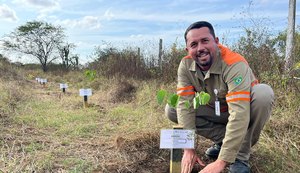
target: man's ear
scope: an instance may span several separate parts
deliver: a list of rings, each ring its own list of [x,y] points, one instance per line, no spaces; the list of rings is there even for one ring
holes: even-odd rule
[[[219,44],[219,38],[217,37],[215,37],[215,40],[216,44]]]

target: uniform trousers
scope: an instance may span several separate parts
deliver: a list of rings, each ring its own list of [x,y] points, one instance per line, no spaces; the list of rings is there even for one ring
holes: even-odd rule
[[[271,111],[273,105],[274,99],[274,94],[272,89],[269,85],[263,84],[258,84],[251,87],[250,120],[247,132],[237,156],[237,159],[244,160],[249,160],[250,155],[251,151],[251,147],[256,144],[259,138],[261,132],[265,124],[270,117]],[[212,107],[202,105],[197,109],[196,114],[196,132],[197,134],[209,139],[216,143],[220,143],[224,138],[226,130],[226,125],[228,122],[229,112],[224,112],[219,116],[215,116],[215,111]],[[171,107],[167,104],[165,108],[165,113],[168,118],[173,122],[178,123],[177,118],[176,108]]]

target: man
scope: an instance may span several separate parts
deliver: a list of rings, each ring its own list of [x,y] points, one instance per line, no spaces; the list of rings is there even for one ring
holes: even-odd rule
[[[267,84],[259,84],[254,75],[246,60],[240,55],[219,44],[219,40],[215,35],[214,30],[211,24],[205,21],[200,21],[194,23],[188,27],[185,33],[186,49],[189,55],[182,59],[178,69],[178,76],[177,93],[180,97],[179,103],[176,109],[166,106],[166,115],[173,121],[180,124],[184,129],[193,129],[200,135],[212,140],[215,144],[206,151],[206,155],[218,158],[214,161],[206,166],[196,153],[194,149],[184,149],[183,157],[181,163],[181,173],[190,173],[195,163],[198,162],[200,165],[205,166],[201,173],[218,173],[224,170],[227,164],[229,164],[230,173],[250,173],[250,168],[248,162],[250,155],[250,149],[258,140],[261,131],[266,121],[269,119],[274,98],[273,90]],[[186,102],[192,103],[195,93],[203,91],[209,93],[211,97],[209,104],[200,107],[196,110],[192,107],[188,107]]]

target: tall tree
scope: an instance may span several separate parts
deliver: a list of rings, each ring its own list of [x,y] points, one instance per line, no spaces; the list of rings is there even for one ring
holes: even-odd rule
[[[63,68],[67,70],[70,66],[74,64],[75,63],[71,61],[73,61],[73,57],[70,57],[70,53],[71,49],[75,48],[75,44],[67,42],[57,46],[61,60],[62,60],[62,64]],[[77,58],[79,57],[77,56],[76,56]]]
[[[44,72],[46,72],[48,68],[48,64],[57,58],[57,56],[53,55],[56,50],[58,45],[62,42],[65,36],[63,30],[60,26],[55,26],[51,24],[46,22],[36,21],[31,21],[33,22],[28,22],[24,25],[20,26],[14,31],[4,38],[3,43],[5,50],[7,51],[19,53],[31,56],[35,58],[39,61]]]

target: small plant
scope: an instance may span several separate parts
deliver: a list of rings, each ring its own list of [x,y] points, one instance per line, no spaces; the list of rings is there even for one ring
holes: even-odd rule
[[[296,70],[300,69],[300,62],[299,62],[295,64],[295,68]]]
[[[162,104],[167,96],[167,103],[172,107],[177,107],[180,97],[179,95],[172,93],[174,94],[171,94],[164,90],[159,90],[157,93],[157,100],[159,104]],[[193,105],[194,109],[200,108],[198,107],[201,105],[205,105],[209,102],[210,98],[210,95],[207,93],[203,91],[202,90],[199,94],[197,91],[193,100]],[[190,108],[191,104],[188,100],[187,102],[186,100],[185,105],[186,108]]]
[[[199,107],[200,105],[204,105],[208,104],[208,103],[210,100],[210,95],[207,93],[203,91],[202,90],[199,94],[197,91],[195,98],[194,96],[193,103],[194,109],[200,108]]]
[[[86,70],[84,73],[86,78],[90,80],[91,81],[93,81],[95,79],[96,75],[96,71],[94,70]]]

